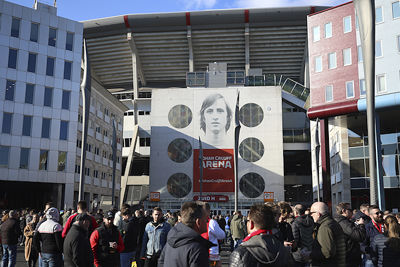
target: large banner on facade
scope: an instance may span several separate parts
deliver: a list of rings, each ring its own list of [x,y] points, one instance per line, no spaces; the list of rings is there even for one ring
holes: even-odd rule
[[[234,192],[234,149],[203,149],[203,183],[202,192]],[[198,148],[194,150],[193,165],[193,192],[200,192],[200,175],[199,156],[200,152]]]

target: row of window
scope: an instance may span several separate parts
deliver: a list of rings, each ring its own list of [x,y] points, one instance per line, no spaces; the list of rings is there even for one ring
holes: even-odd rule
[[[140,137],[139,140],[139,145],[142,147],[150,147],[151,142],[151,138],[149,137]],[[124,147],[130,147],[132,140],[132,138],[124,138]]]
[[[386,75],[384,74],[378,74],[380,75],[376,75],[376,92],[379,93],[386,91]],[[347,81],[345,82],[346,94],[346,98],[352,98],[355,96],[354,89],[354,81]],[[334,100],[333,95],[333,85],[327,85],[325,88],[325,100],[326,102],[330,102]],[[366,94],[366,90],[365,79],[363,79],[359,80],[360,95],[364,95]]]
[[[112,175],[113,174],[108,174],[105,172],[101,172],[101,179],[106,179],[108,175],[110,178]],[[86,176],[90,176],[91,171],[89,167],[85,167],[84,173]],[[92,177],[97,178],[99,177],[99,171],[97,170],[93,170],[92,175],[93,173]],[[80,174],[80,166],[81,165],[77,164],[75,166],[75,173]]]
[[[20,155],[19,168],[22,169],[28,169],[29,165],[30,153],[31,149],[27,148],[21,147],[20,151]],[[10,148],[9,146],[0,146],[0,167],[8,168],[9,164],[9,160]],[[40,150],[40,157],[38,169],[41,170],[48,170],[48,164],[49,150]],[[58,151],[58,158],[57,171],[66,171],[66,166],[67,152],[63,151]]]
[[[139,110],[138,113],[138,115],[150,115],[151,113],[152,112],[148,111]],[[124,115],[125,116],[134,116],[134,111],[127,111],[129,112],[125,112]]]
[[[15,94],[21,92],[16,92],[16,81],[11,80],[7,80],[6,83],[5,96],[5,100],[14,101]],[[43,98],[43,105],[47,107],[53,107],[53,93],[54,89],[51,87],[45,87]],[[35,85],[27,83],[25,88],[25,104],[34,104],[34,97]],[[70,110],[70,103],[71,91],[62,90],[62,97],[61,108],[66,110]]]
[[[31,53],[30,51],[28,58],[27,68],[27,72],[36,73],[37,65],[37,60],[38,54],[36,53]],[[13,48],[9,48],[8,67],[9,68],[16,69],[17,67],[18,50]],[[46,66],[46,75],[49,76],[54,76],[55,62],[55,58],[53,57],[47,57]],[[72,62],[70,61],[64,61],[64,71],[63,78],[67,80],[71,80],[72,76]]]
[[[13,113],[3,112],[2,133],[4,134],[11,134],[12,131]],[[31,136],[32,132],[32,116],[25,115],[23,116],[22,131],[22,136]],[[42,118],[41,138],[50,138],[51,134],[51,124],[52,118]],[[68,132],[69,122],[61,120],[60,123],[60,127],[59,140],[68,140]],[[39,125],[35,125],[36,128]]]
[[[12,19],[10,35],[13,37],[18,38],[20,37],[21,19],[13,17]],[[30,35],[30,41],[34,42],[38,42],[39,34],[39,23],[36,23],[32,22],[31,24]],[[52,27],[49,27],[48,40],[48,45],[51,46],[55,47],[56,46],[57,38],[57,29]],[[73,50],[74,33],[70,32],[66,32],[66,38],[65,49],[71,51]]]
[[[103,150],[102,153],[102,157],[106,159],[108,158],[108,159],[112,160],[112,153],[109,154],[106,152],[110,150]],[[92,144],[87,143],[89,144],[86,145],[86,151],[88,152],[92,152]],[[100,153],[100,148],[95,146],[94,147],[94,154],[99,155]],[[76,146],[79,148],[82,148],[82,141],[78,139],[77,138],[77,142]],[[119,157],[117,157],[117,163],[121,162],[120,161]]]

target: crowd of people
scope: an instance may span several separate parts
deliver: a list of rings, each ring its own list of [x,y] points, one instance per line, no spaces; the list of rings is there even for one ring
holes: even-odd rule
[[[330,209],[324,202],[315,202],[308,208],[300,204],[291,207],[287,202],[253,204],[244,217],[240,211],[225,216],[212,214],[210,206],[207,202],[185,202],[179,211],[165,213],[157,206],[151,212],[140,209],[133,210],[131,206],[124,204],[119,211],[115,209],[104,212],[100,209],[94,214],[88,212],[86,201],[79,201],[76,210],[60,211],[48,202],[43,212],[37,213],[33,210],[19,211],[15,210],[3,211],[1,220],[0,231],[2,258],[2,267],[12,267],[16,265],[17,245],[25,246],[25,259],[28,266],[53,267],[69,266],[84,267],[126,267],[136,266],[155,267],[159,266],[194,267],[223,266],[220,255],[222,246],[231,251],[229,266],[235,267],[280,266],[341,266],[345,267],[376,266],[400,266],[400,215],[381,211],[378,206],[362,204],[359,210],[353,210],[349,203],[339,203],[330,213]]]

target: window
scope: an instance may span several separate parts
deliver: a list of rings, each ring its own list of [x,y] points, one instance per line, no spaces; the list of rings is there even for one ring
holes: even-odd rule
[[[100,155],[99,154],[100,149],[97,147],[95,147],[94,152],[96,155]]]
[[[74,34],[69,32],[67,32],[66,39],[66,45],[65,49],[71,51],[73,50],[73,44]]]
[[[326,102],[330,102],[333,101],[333,86],[331,85],[329,85],[325,87],[325,100]]]
[[[400,1],[395,1],[397,2],[393,2],[392,5],[392,13],[393,19],[395,19],[400,18]]]
[[[70,107],[70,91],[67,91],[63,90],[62,95],[62,109],[64,109],[68,110]]]
[[[32,116],[28,116],[24,115],[23,119],[23,123],[22,134],[24,136],[31,136],[32,120]]]
[[[0,167],[8,167],[9,159],[9,146],[1,146],[0,144]]]
[[[375,21],[376,23],[380,23],[383,22],[383,11],[382,7],[377,7],[375,10],[376,19]]]
[[[375,47],[375,54],[376,58],[381,57],[383,56],[382,47],[382,40],[378,40],[377,42],[376,40]]]
[[[48,76],[54,76],[54,72],[55,58],[49,57],[47,57],[46,74]]]
[[[315,56],[315,72],[321,72],[322,70],[322,58],[321,56],[317,56],[316,58]]]
[[[3,118],[2,129],[2,133],[9,134],[11,134],[12,120],[12,113],[3,113]]]
[[[34,42],[38,42],[38,38],[39,24],[35,23],[31,23],[31,24],[30,41]]]
[[[11,36],[14,37],[19,38],[20,24],[20,19],[16,18],[12,18],[11,32]]]
[[[349,81],[347,82],[346,83],[346,97],[349,98],[353,98],[354,96],[354,81]]]
[[[352,64],[351,55],[351,48],[348,48],[343,50],[343,65],[345,66],[350,65]]]
[[[328,22],[330,23],[326,23],[325,26],[325,38],[328,38],[332,37],[332,22]]]
[[[40,157],[39,166],[39,170],[47,170],[47,166],[48,156],[49,151],[47,150],[40,150]]]
[[[79,148],[82,148],[82,140],[77,139],[77,144],[75,145]]]
[[[28,65],[27,70],[29,72],[35,73],[36,72],[36,68],[37,54],[33,53],[29,53],[28,61]]]
[[[42,121],[42,128],[41,137],[44,138],[50,138],[51,120],[52,119],[47,118],[43,118]]]
[[[53,88],[47,87],[45,87],[44,96],[44,106],[51,107],[52,107],[53,90]]]
[[[357,48],[358,52],[358,62],[363,62],[363,59],[362,46],[358,46]]]
[[[377,89],[376,87],[377,92],[382,92],[386,91],[386,83],[385,74],[380,74],[382,75],[377,75],[376,78],[376,83]]]
[[[103,130],[103,135],[106,137],[108,137],[108,131],[107,130]]]
[[[320,27],[318,26],[316,26],[312,28],[313,30],[313,42],[316,42],[320,40]]]
[[[328,65],[329,69],[333,69],[337,67],[336,55],[335,51],[334,53],[329,53],[328,56]]]
[[[64,66],[64,79],[71,80],[72,63],[73,62],[68,61],[65,61]]]
[[[30,148],[21,148],[20,157],[20,164],[19,168],[24,169],[28,169],[29,161]]]
[[[59,151],[58,158],[58,164],[57,171],[65,171],[66,164],[66,160],[67,152],[61,151]]]
[[[361,79],[360,82],[360,95],[366,95],[366,88],[365,79]]]
[[[57,29],[53,28],[50,27],[49,30],[48,45],[51,46],[55,47],[56,45],[56,41]]]
[[[6,84],[5,99],[6,100],[14,101],[12,100],[14,100],[15,84],[16,83],[15,81],[7,80]]]
[[[60,134],[59,139],[62,140],[67,140],[68,136],[68,121],[61,121],[60,124]]]
[[[14,49],[10,48],[9,51],[8,64],[8,68],[16,69],[17,61],[18,50],[16,49]]]
[[[145,147],[150,147],[150,137],[145,137],[147,138],[141,138],[139,139],[140,143],[140,146]]]
[[[344,18],[343,21],[343,25],[344,33],[352,32],[350,31],[352,30],[351,27],[352,27],[351,22],[351,16],[348,16]]]
[[[26,86],[25,97],[25,103],[29,104],[33,104],[34,96],[34,85],[32,84],[28,84],[27,82]]]

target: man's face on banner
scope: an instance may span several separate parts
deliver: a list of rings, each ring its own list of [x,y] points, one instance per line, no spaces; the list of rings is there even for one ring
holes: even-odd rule
[[[225,101],[221,98],[215,101],[211,106],[205,109],[204,116],[206,128],[206,131],[210,131],[216,134],[221,133],[219,132],[225,131],[225,127],[227,122],[227,114]]]

